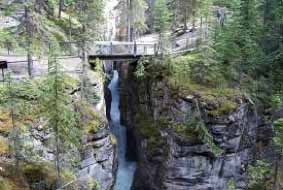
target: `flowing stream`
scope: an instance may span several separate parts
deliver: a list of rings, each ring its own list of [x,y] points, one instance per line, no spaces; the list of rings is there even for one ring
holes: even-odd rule
[[[118,168],[114,190],[130,190],[132,185],[134,175],[136,168],[136,162],[130,161],[128,161],[126,157],[127,141],[127,137],[126,128],[120,124],[120,120],[119,99],[119,77],[118,73],[115,69],[113,72],[113,77],[108,87],[110,89],[112,96],[111,108],[110,112],[111,120],[111,129],[114,135],[116,136],[118,144]]]

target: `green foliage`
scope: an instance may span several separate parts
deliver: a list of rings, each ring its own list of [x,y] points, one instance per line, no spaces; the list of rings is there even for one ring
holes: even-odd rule
[[[165,139],[161,136],[160,130],[159,127],[160,127],[159,123],[155,122],[148,114],[144,113],[140,113],[136,116],[135,121],[137,130],[139,131],[142,136],[143,137],[147,139],[147,153],[150,157],[154,157],[155,155],[159,155],[162,148],[166,143]]]
[[[274,110],[276,110],[280,108],[280,107],[283,103],[283,97],[280,95],[273,95],[271,98],[271,105]]]
[[[112,134],[110,134],[110,141],[112,145],[117,145],[117,141],[116,137]]]
[[[21,166],[19,171],[15,176],[14,171],[15,166],[9,165],[4,165],[1,162],[0,185],[0,189],[3,190],[40,190],[38,189],[45,190],[52,190],[56,189],[56,171],[51,166],[50,162],[45,161],[43,162],[22,162],[20,166]],[[70,181],[74,178],[74,174],[69,171],[65,169],[63,171],[62,180],[66,183]],[[71,184],[68,188],[68,190],[75,190],[79,188],[74,186],[76,184]]]
[[[169,64],[169,67],[172,72],[173,76],[177,83],[185,83],[182,85],[194,83],[199,84],[204,86],[215,87],[226,87],[226,83],[227,83],[222,74],[220,68],[216,62],[213,57],[213,49],[208,47],[204,47],[198,52],[191,53],[185,56],[178,57],[174,59],[170,58],[167,60],[167,64]]]
[[[270,174],[270,165],[265,161],[261,160],[257,160],[255,164],[251,165],[249,165],[248,170],[248,175],[249,173],[248,180],[249,180],[248,187],[249,190],[265,190],[266,188],[265,184],[266,180],[266,179]]]
[[[6,5],[4,8],[4,15],[7,16],[11,16],[14,10],[14,7],[10,4],[11,5]]]
[[[83,101],[84,102],[80,101],[81,102],[76,102],[75,106],[77,112],[80,117],[80,126],[85,132],[86,130],[86,134],[90,134],[98,132],[100,129],[104,127],[105,123],[105,122],[100,114],[92,107],[92,105],[87,102]]]
[[[56,184],[56,173],[52,168],[54,167],[50,167],[50,163],[46,163],[42,164],[32,163],[34,164],[25,164],[21,167],[23,171],[22,171],[31,189],[31,190],[42,189],[54,189]]]
[[[10,151],[9,150],[9,144],[8,140],[2,137],[0,137],[0,155],[9,155]]]
[[[130,16],[132,21],[131,25],[132,25],[135,31],[141,33],[146,31],[147,27],[146,23],[146,19],[145,12],[147,7],[146,6],[146,2],[143,0],[132,0],[131,5],[132,3],[132,9],[130,11]]]
[[[154,4],[153,14],[154,16],[154,27],[155,31],[161,34],[165,32],[169,29],[170,25],[171,14],[167,5],[168,1],[166,0],[156,0]]]
[[[234,178],[230,178],[232,179],[229,179],[227,186],[228,186],[228,190],[235,190],[236,188],[236,182]]]
[[[49,127],[53,128],[54,130],[58,132],[59,138],[62,142],[66,141],[72,144],[79,144],[80,138],[79,140],[80,133],[79,129],[76,127],[77,123],[76,122],[77,114],[73,110],[72,103],[70,97],[66,92],[67,86],[68,84],[64,75],[61,71],[60,65],[53,56],[51,59],[49,62],[49,73],[47,77],[43,80],[42,84],[39,98],[39,102],[41,114],[47,118],[49,123]]]
[[[8,52],[9,53],[18,46],[18,43],[14,36],[13,36],[9,30],[0,30],[0,47],[2,48],[6,48]]]
[[[213,140],[213,136],[209,133],[209,131],[207,127],[203,122],[196,118],[192,118],[188,123],[181,125],[177,125],[177,127],[176,129],[178,133],[179,134],[188,138],[193,139],[194,139],[194,141],[203,143],[208,145],[210,149],[210,150],[214,155],[218,156],[223,153],[223,150],[222,150],[215,144]]]
[[[283,154],[283,118],[281,118],[277,120],[274,123],[274,130],[275,134],[273,138],[273,141],[275,145],[275,149],[277,153],[278,154],[282,156]]]
[[[76,39],[90,41],[97,38],[98,34],[98,24],[102,22],[103,20],[103,15],[104,1],[102,0],[79,0],[75,2],[76,11],[76,16],[81,24],[81,27],[80,32],[76,38]]]
[[[148,61],[147,59],[143,57],[144,58],[141,58],[138,62],[138,64],[136,68],[135,75],[137,78],[144,78],[145,74],[146,70],[145,72],[145,67],[144,65],[149,62]]]

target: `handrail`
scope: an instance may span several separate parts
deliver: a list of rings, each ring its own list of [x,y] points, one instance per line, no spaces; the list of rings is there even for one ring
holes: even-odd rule
[[[154,45],[158,43],[150,42],[132,42],[116,41],[94,41],[94,44],[97,45],[110,45],[112,42],[112,45],[135,45],[133,44],[140,45]]]

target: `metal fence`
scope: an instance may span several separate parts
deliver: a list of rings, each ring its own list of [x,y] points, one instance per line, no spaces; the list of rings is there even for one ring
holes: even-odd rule
[[[7,77],[7,72],[9,72],[12,78],[16,79],[20,79],[29,77],[28,74],[28,62],[25,56],[0,56],[0,60],[5,60],[7,63],[7,68],[3,68],[2,71],[1,78],[0,80],[4,82]],[[79,57],[75,56],[65,56],[63,57],[58,57],[57,59],[58,63],[62,68],[62,72],[70,75],[76,77],[82,72],[82,65],[81,60]],[[32,62],[32,67],[31,71],[32,77],[40,77],[48,74],[48,59],[46,58],[36,59],[34,58]]]

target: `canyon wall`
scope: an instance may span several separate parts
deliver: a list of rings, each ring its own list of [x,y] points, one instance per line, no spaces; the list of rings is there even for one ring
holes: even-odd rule
[[[253,106],[252,102],[243,96],[239,96],[231,101],[235,101],[237,107],[234,111],[225,112],[225,110],[215,110],[213,100],[209,101],[197,94],[187,95],[185,96],[169,88],[161,73],[147,73],[146,77],[138,78],[134,75],[136,63],[126,64],[119,64],[121,95],[121,114],[123,123],[128,127],[128,132],[134,135],[128,139],[129,144],[137,146],[131,150],[135,150],[138,157],[138,166],[133,186],[133,190],[185,190],[189,189],[206,190],[219,190],[228,189],[228,186],[233,186],[239,190],[247,189],[247,164],[251,162],[255,159],[256,147],[257,142],[262,140],[257,139],[257,129],[259,124],[259,120]],[[195,128],[199,127],[199,122],[194,121],[196,117],[200,118],[207,129],[208,135],[212,137],[214,145],[220,149],[221,153],[217,154],[210,148],[208,144],[203,142]],[[175,124],[173,127],[171,123]]]

